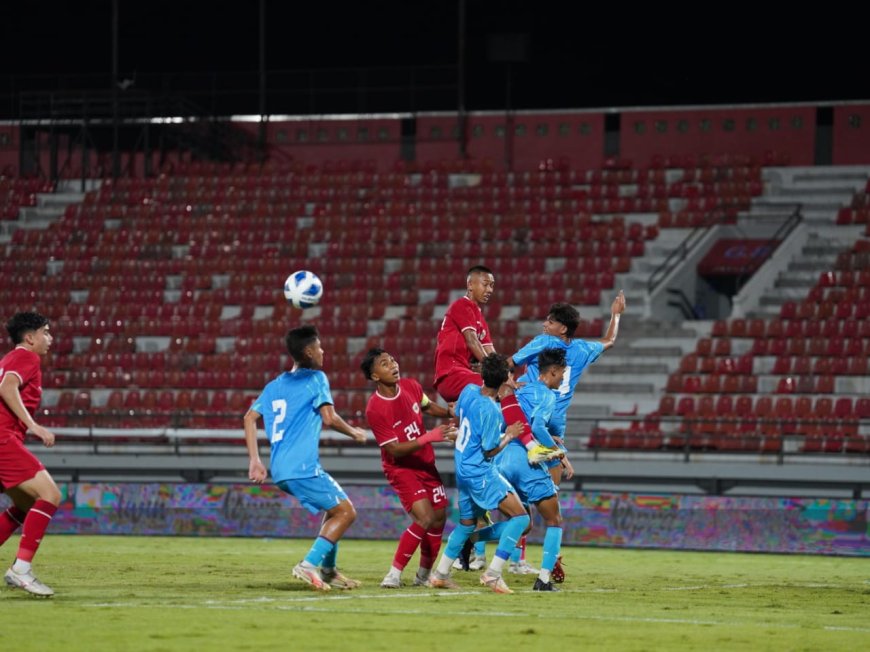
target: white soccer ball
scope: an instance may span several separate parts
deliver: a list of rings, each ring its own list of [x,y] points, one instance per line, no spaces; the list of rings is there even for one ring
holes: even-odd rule
[[[307,270],[299,270],[287,277],[284,286],[284,295],[288,302],[295,307],[303,309],[310,308],[318,304],[323,294],[323,284],[319,277],[313,273]]]

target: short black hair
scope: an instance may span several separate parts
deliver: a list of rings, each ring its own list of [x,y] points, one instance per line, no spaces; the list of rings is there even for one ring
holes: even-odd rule
[[[567,367],[565,348],[546,348],[538,354],[538,365],[539,373],[543,373],[552,367]]]
[[[484,358],[481,364],[481,373],[485,386],[491,389],[497,389],[508,379],[510,372],[510,367],[508,362],[508,358],[505,354],[492,353]]]
[[[288,352],[296,362],[301,362],[305,358],[304,349],[319,339],[319,334],[315,326],[309,325],[305,325],[289,330],[286,335],[285,340],[286,347]]]
[[[6,329],[13,343],[16,345],[23,343],[25,333],[36,331],[48,324],[49,319],[37,312],[17,312],[6,324]]]
[[[360,367],[367,381],[371,380],[372,369],[375,361],[380,355],[388,352],[381,348],[375,347],[368,350],[360,365]]]
[[[580,316],[578,311],[568,303],[559,302],[554,304],[549,308],[548,317],[557,322],[565,326],[567,330],[566,337],[571,338],[574,334],[580,323]]]
[[[481,265],[475,265],[468,270],[467,274],[467,278],[476,273],[493,274],[492,270],[485,266]]]

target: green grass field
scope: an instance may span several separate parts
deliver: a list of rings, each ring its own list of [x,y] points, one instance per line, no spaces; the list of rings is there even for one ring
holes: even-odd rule
[[[35,650],[93,651],[272,650],[518,650],[850,650],[870,650],[870,559],[569,548],[564,551],[567,579],[560,594],[532,593],[533,576],[505,576],[516,594],[496,596],[477,584],[478,573],[454,573],[464,591],[439,591],[410,587],[391,592],[378,587],[392,557],[394,543],[346,540],[341,546],[339,566],[366,585],[356,591],[318,594],[290,576],[290,568],[306,552],[309,541],[291,540],[47,536],[34,569],[58,594],[50,600],[33,598],[19,590],[0,588],[0,650]],[[529,548],[530,561],[540,561],[540,547]],[[3,547],[8,558],[16,548],[17,537]],[[417,563],[414,559],[404,574],[410,581]]]

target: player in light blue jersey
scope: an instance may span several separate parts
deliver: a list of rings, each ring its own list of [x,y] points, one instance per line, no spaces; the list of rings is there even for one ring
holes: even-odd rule
[[[533,591],[557,591],[551,580],[551,574],[559,556],[562,536],[561,519],[558,497],[558,489],[547,469],[539,465],[532,465],[528,463],[525,447],[517,441],[512,441],[496,458],[496,463],[501,473],[515,488],[521,501],[526,505],[534,503],[543,520],[546,527],[543,545],[543,560]],[[516,391],[517,400],[528,420],[535,438],[539,439],[544,430],[554,430],[553,417],[555,413],[556,397],[554,390],[562,384],[566,366],[566,352],[564,348],[549,348],[542,351],[535,360],[539,374]],[[478,540],[485,541],[484,537],[478,534]],[[511,572],[524,572],[519,569]]]
[[[621,317],[625,309],[625,294],[620,290],[611,305],[609,325],[603,338],[596,340],[574,339],[574,334],[580,322],[580,315],[574,307],[566,303],[556,303],[551,306],[543,325],[543,332],[534,338],[510,358],[514,366],[526,365],[526,372],[517,381],[521,383],[538,378],[537,357],[542,350],[553,347],[565,349],[567,366],[560,386],[555,390],[556,404],[551,422],[555,430],[553,440],[565,451],[564,438],[567,410],[573,397],[576,386],[584,370],[597,360],[604,351],[612,347],[616,341]],[[573,477],[573,469],[566,454],[561,460],[553,460],[547,463],[554,482],[558,487],[564,474],[566,479]],[[511,572],[529,573],[537,572],[523,560],[524,540],[512,559]],[[553,581],[560,582],[564,580],[564,572],[558,559],[553,574]],[[482,544],[478,543],[475,552],[475,560],[485,559]]]
[[[579,312],[568,303],[557,303],[552,305],[543,324],[543,332],[535,337],[510,358],[514,366],[526,365],[526,372],[518,379],[518,383],[529,382],[539,377],[537,362],[538,353],[548,348],[561,348],[565,350],[567,364],[562,382],[556,390],[556,404],[551,423],[554,429],[553,435],[556,442],[563,448],[567,411],[582,373],[587,367],[595,362],[604,351],[612,347],[616,342],[620,320],[625,308],[625,295],[620,291],[611,306],[611,319],[604,337],[597,340],[586,340],[572,338],[580,322]],[[555,483],[560,484],[563,466],[569,480],[574,471],[566,457],[559,461],[549,462]]]
[[[249,459],[249,479],[258,484],[265,481],[268,473],[260,458],[257,442],[257,422],[262,417],[271,445],[270,467],[273,482],[282,490],[294,496],[311,513],[326,512],[318,536],[305,558],[292,569],[293,576],[324,592],[332,588],[353,589],[361,584],[343,575],[336,569],[337,542],[356,518],[355,509],[340,485],[322,468],[319,459],[319,439],[323,424],[362,443],[366,438],[365,431],[349,424],[335,412],[328,380],[322,369],[324,354],[317,330],[312,326],[302,326],[288,331],[285,341],[287,350],[296,363],[292,371],[283,373],[268,384],[244,417],[245,436]]]
[[[468,538],[475,529],[477,518],[488,510],[499,509],[508,519],[490,527],[494,532],[491,540],[498,539],[498,548],[490,565],[480,577],[480,582],[497,593],[513,593],[502,579],[502,570],[523,531],[528,527],[529,518],[514,489],[497,470],[491,459],[522,431],[523,423],[514,423],[506,428],[497,399],[501,387],[506,383],[510,375],[507,357],[493,353],[483,359],[481,366],[483,387],[471,383],[462,390],[455,408],[459,423],[459,432],[455,444],[455,470],[459,500],[460,521],[451,534],[437,567],[430,576],[429,585],[436,588],[460,588],[449,578],[451,566]]]

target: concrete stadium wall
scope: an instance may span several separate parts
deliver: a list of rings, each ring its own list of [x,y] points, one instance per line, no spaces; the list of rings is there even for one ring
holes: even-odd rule
[[[870,556],[870,501],[808,498],[728,497],[589,492],[564,492],[560,499],[565,525],[564,544],[589,546]],[[272,485],[258,486],[247,484],[62,483],[63,502],[50,527],[51,534],[88,534],[275,537],[312,537],[319,527],[320,517],[308,513],[297,501]],[[391,489],[385,486],[344,486],[358,512],[358,520],[347,534],[350,539],[396,539],[409,521]],[[529,539],[539,544],[543,531],[538,517]],[[448,523],[448,531],[458,519],[454,508]],[[0,509],[5,509],[8,498],[0,494]],[[447,490],[452,504],[456,504],[455,490]]]

